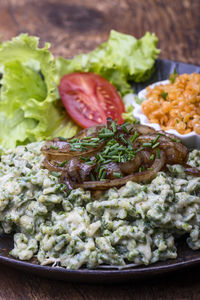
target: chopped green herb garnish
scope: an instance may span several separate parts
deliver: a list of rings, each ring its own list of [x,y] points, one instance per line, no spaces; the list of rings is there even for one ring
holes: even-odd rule
[[[129,131],[127,127],[129,124],[127,121],[126,123],[122,124],[121,127],[127,134]]]
[[[156,157],[160,159],[160,149],[156,149]]]
[[[139,172],[143,172],[145,169],[146,168],[142,165],[139,169]]]
[[[153,142],[154,145],[158,140],[159,139],[161,134],[158,134],[158,135]]]
[[[155,143],[152,147],[152,149],[153,149],[159,146],[160,144],[160,142]]]
[[[123,134],[122,134],[119,136],[123,143],[124,142],[126,145],[128,143],[126,139],[125,139]]]
[[[146,147],[151,147],[152,145],[152,143],[151,143],[145,142],[147,143],[143,143],[143,146]]]
[[[94,161],[86,161],[85,163],[88,165],[93,165],[94,163]]]
[[[150,160],[154,160],[154,156],[155,157],[153,153],[150,157]]]
[[[106,175],[107,174],[105,170],[104,170],[101,175],[100,179],[105,179]]]
[[[113,142],[114,143],[111,147],[110,145],[110,150],[112,150],[119,146],[119,142],[118,144],[114,139]]]
[[[133,147],[129,141],[128,142],[128,148],[129,150],[133,150],[134,151]]]
[[[56,177],[60,177],[62,175],[60,173],[53,171],[51,171],[51,174]]]
[[[67,162],[66,160],[64,161],[57,165],[60,167],[63,167]]]
[[[88,148],[84,146],[82,146],[80,150],[78,151],[83,152],[88,150]]]
[[[82,156],[81,156],[79,158],[84,161],[88,161],[90,159]]]
[[[53,145],[52,146],[51,144],[50,149],[57,150],[58,150],[58,147],[57,147]]]
[[[149,147],[156,148],[160,143],[157,142],[160,136],[159,134],[154,140],[148,142],[144,142],[138,150],[134,149],[133,144],[140,135],[136,130],[130,138],[130,140],[126,138],[126,133],[129,133],[130,130],[127,128],[130,124],[126,122],[121,127],[125,133],[118,132],[118,128],[116,122],[112,122],[108,129],[108,126],[100,129],[97,137],[91,136],[87,136],[81,139],[75,138],[70,139],[71,151],[77,151],[81,152],[84,151],[88,151],[88,147],[98,147],[99,143],[105,142],[105,144],[102,150],[101,150],[95,155],[91,158],[89,157],[79,156],[79,159],[89,165],[97,164],[96,165],[90,179],[93,180],[104,180],[107,174],[105,170],[106,165],[112,162],[123,163],[128,161],[134,159],[136,153],[145,149],[145,147]],[[114,178],[119,178],[123,175],[119,172],[114,172]],[[60,168],[65,165],[68,161],[64,161],[59,164]],[[140,167],[140,171],[143,171],[144,166]],[[154,155],[151,155],[151,160],[154,160]],[[54,176],[56,176],[54,172]]]
[[[105,148],[106,149],[102,151],[102,154],[106,155],[111,149],[111,147],[110,146],[106,146]]]
[[[68,189],[66,193],[66,196],[69,196],[72,190],[73,189]]]
[[[67,187],[65,184],[61,183],[59,188],[59,192],[60,190],[61,192],[65,190]]]
[[[139,134],[140,133],[136,132],[134,134],[130,139],[133,144],[134,142],[137,138],[138,136],[139,138]]]
[[[119,149],[118,148],[110,152],[109,153],[110,156],[117,154],[119,151]]]
[[[142,186],[142,191],[147,192],[148,189],[147,186]]]
[[[101,178],[102,176],[102,174],[104,170],[103,168],[100,168],[98,175],[98,178]]]
[[[110,163],[112,160],[110,159],[105,160],[103,163],[106,164]]]
[[[103,161],[105,160],[102,156],[100,152],[98,155],[100,160]]]
[[[73,144],[73,147],[76,149],[80,149],[81,148],[81,144]]]
[[[162,91],[161,96],[164,100],[166,100],[168,95],[168,93],[164,91]]]
[[[144,150],[144,147],[140,147],[142,148],[136,150],[136,153],[141,151]]]
[[[91,142],[81,142],[81,145],[86,146],[96,147],[99,145],[97,143]]]
[[[115,172],[113,172],[114,177],[119,178],[122,176],[121,173]]]
[[[67,138],[65,138],[61,136],[57,137],[62,141],[67,141]]]
[[[98,137],[99,136],[101,138],[106,138],[114,136],[114,132],[109,132],[105,133],[99,133]]]
[[[174,142],[181,143],[181,140],[180,139],[176,139],[171,137],[169,138]]]
[[[90,177],[91,181],[95,181],[96,180],[93,174],[91,173],[90,172]]]
[[[178,75],[177,70],[176,72],[176,68],[175,67],[173,73],[169,75],[169,81],[170,79],[171,83],[174,83],[176,79],[176,78]]]
[[[111,125],[113,132],[115,133],[117,129],[116,128],[116,123],[114,122],[112,122]]]
[[[69,143],[79,142],[78,141],[78,139],[76,138],[74,138],[70,140]]]

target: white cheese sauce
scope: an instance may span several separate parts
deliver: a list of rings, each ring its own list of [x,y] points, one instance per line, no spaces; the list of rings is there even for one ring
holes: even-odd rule
[[[169,172],[160,172],[151,183],[145,185],[129,182],[123,187],[119,189],[114,188],[102,193],[99,199],[94,198],[90,191],[85,191],[81,189],[74,189],[69,195],[63,191],[63,184],[58,183],[60,179],[42,167],[43,156],[40,151],[42,143],[34,143],[26,146],[20,146],[12,151],[8,151],[1,156],[0,167],[0,230],[5,233],[14,233],[14,249],[10,252],[13,256],[22,260],[29,260],[35,255],[42,265],[50,264],[58,265],[71,269],[77,269],[83,266],[90,268],[95,268],[101,265],[109,265],[121,267],[136,264],[143,264],[147,265],[158,261],[177,257],[177,252],[174,242],[174,238],[187,233],[187,243],[191,249],[200,249],[200,178],[186,175],[182,166],[178,165],[168,166]],[[194,149],[189,156],[189,162],[192,166],[200,167],[200,151]]]

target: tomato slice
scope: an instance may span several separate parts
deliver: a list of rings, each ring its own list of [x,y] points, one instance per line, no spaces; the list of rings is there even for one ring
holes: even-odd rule
[[[74,121],[84,128],[89,127],[100,124],[106,124],[107,117],[110,117],[114,120],[118,119],[118,124],[122,124],[124,121],[122,117],[122,113],[126,111],[125,110],[123,102],[115,87],[104,78],[96,74],[88,72],[87,73],[81,72],[74,73],[68,74],[62,77],[60,82],[59,87],[60,96],[65,107],[67,111]]]

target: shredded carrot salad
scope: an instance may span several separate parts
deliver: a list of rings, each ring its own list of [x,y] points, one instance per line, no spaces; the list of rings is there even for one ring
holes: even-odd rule
[[[142,104],[142,108],[145,115],[147,116],[151,123],[158,123],[163,130],[173,129],[177,130],[180,134],[186,134],[194,130],[198,134],[200,134],[200,74],[193,73],[191,74],[183,74],[178,76],[168,84],[164,85],[159,85],[152,88],[148,87],[147,89],[146,100]]]

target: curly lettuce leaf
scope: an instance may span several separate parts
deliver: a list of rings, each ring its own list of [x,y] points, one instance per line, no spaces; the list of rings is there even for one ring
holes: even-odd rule
[[[69,73],[81,71],[89,72],[93,72],[103,76],[115,86],[122,96],[133,91],[130,82],[130,81],[141,82],[145,81],[150,77],[154,70],[154,64],[159,52],[159,51],[156,47],[158,39],[155,35],[148,32],[140,39],[136,39],[135,37],[112,30],[108,41],[100,45],[93,51],[87,54],[82,54],[75,56],[72,60],[67,60],[61,57],[56,60],[56,65],[58,72],[58,76],[57,80],[59,81],[62,76]]]
[[[130,106],[129,104],[126,108],[126,112],[124,113],[122,113],[122,118],[123,116],[124,121],[132,124],[136,124],[138,123],[138,119],[137,121],[135,117],[134,119],[133,113],[134,109],[134,106],[130,104]]]
[[[136,102],[137,102],[138,96],[137,98],[137,94],[131,94],[133,93],[129,94],[127,94],[124,98],[123,96],[123,100],[125,107],[125,113],[122,114],[122,116],[124,120],[124,122],[127,122],[133,124],[138,124],[139,122],[134,116],[133,111],[134,113],[134,110],[133,97]]]
[[[39,38],[23,34],[10,41],[6,42],[0,44],[0,69],[3,74],[0,85],[0,129],[0,144],[6,148],[12,148],[20,144],[41,140],[60,135],[70,137],[77,133],[79,129],[77,125],[70,119],[62,105],[57,91],[55,61],[53,56],[48,49],[50,44],[45,44],[44,48],[38,48]]]

